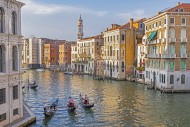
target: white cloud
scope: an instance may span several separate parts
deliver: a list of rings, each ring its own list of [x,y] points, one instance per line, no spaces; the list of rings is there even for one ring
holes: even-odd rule
[[[107,14],[107,11],[96,11],[91,9],[85,8],[80,8],[72,6],[66,5],[47,4],[43,4],[37,3],[32,0],[19,0],[26,4],[23,8],[23,10],[28,12],[28,11],[34,14],[41,15],[47,15],[61,13],[73,13],[77,12],[84,13],[92,14],[98,16],[103,16]]]
[[[139,10],[135,10],[135,11],[128,13],[130,12],[124,13],[120,13],[116,15],[118,16],[122,19],[125,20],[129,20],[130,18],[134,18],[136,20],[147,17],[149,16],[145,13],[145,11],[140,9]]]

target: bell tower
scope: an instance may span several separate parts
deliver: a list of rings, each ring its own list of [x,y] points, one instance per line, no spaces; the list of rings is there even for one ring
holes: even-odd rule
[[[83,37],[83,21],[81,17],[81,14],[78,21],[78,39],[82,39]]]

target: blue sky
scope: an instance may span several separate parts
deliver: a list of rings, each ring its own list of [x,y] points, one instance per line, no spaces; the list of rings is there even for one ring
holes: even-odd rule
[[[111,26],[111,24],[116,23],[120,25],[124,24],[128,22],[131,17],[137,20],[141,18],[149,18],[157,14],[157,12],[169,7],[173,7],[177,5],[178,0],[17,0],[26,4],[22,9],[22,33],[25,38],[29,37],[33,35],[37,37],[44,37],[54,39],[61,39],[71,41],[76,41],[77,37],[77,21],[81,13],[84,24],[84,37],[87,37],[97,35],[106,30],[106,28]],[[189,0],[181,0],[180,3],[186,3],[190,2]]]

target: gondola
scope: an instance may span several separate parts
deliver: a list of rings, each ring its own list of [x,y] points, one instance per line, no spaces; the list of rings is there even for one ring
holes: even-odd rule
[[[34,83],[33,84],[29,84],[30,88],[33,89],[34,89],[38,86],[34,80]]]
[[[88,103],[90,104],[83,103],[87,100],[83,99],[83,98],[80,93],[80,97],[78,98],[80,98],[80,102],[83,107],[86,108],[92,108],[94,105],[94,103]]]
[[[76,109],[76,105],[74,101],[72,98],[69,98],[68,103],[67,103],[67,109],[68,111],[74,111]],[[70,100],[71,99],[71,100]],[[69,102],[70,101],[70,102]]]
[[[57,104],[58,106],[58,98],[49,106],[44,107],[44,113],[45,117],[52,116],[56,110]]]

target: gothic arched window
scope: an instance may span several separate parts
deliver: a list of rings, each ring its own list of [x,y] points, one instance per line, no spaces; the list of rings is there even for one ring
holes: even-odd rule
[[[2,8],[0,8],[0,33],[3,33],[4,31],[4,9]]]
[[[181,29],[181,38],[186,38],[186,29]]]
[[[13,46],[12,55],[12,67],[13,71],[17,71],[18,69],[18,58],[17,47],[15,46]]]
[[[16,12],[12,12],[12,33],[15,34],[16,34],[17,28],[17,24],[16,26],[17,22],[17,17]]]
[[[173,28],[169,30],[169,37],[171,38],[175,38],[175,30]]]
[[[1,45],[0,46],[0,72],[5,72],[5,47]]]

